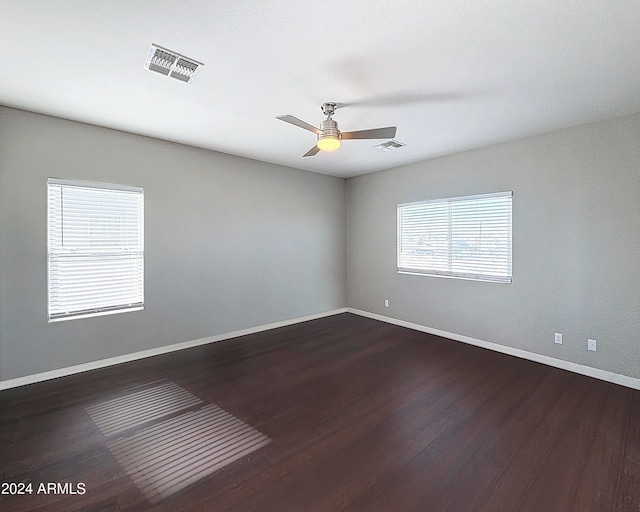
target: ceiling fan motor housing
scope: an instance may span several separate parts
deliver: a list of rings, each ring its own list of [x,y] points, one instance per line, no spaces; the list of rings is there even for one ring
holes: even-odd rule
[[[318,134],[318,140],[325,138],[340,138],[340,131],[338,130],[338,126],[337,122],[330,118],[321,122],[320,130],[325,134]]]

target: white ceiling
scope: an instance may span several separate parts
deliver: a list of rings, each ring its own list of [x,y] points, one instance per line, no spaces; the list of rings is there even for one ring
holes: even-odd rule
[[[207,0],[3,0],[0,18],[0,104],[331,175],[347,177],[640,110],[640,2],[629,0],[341,0]],[[387,153],[371,148],[377,141],[346,140],[339,151],[301,158],[316,143],[314,134],[275,119],[275,115],[290,114],[317,126],[324,119],[319,106],[327,100],[346,104],[333,116],[343,131],[397,125],[397,139],[407,146]],[[205,63],[193,83],[185,84],[142,69],[151,42]]]

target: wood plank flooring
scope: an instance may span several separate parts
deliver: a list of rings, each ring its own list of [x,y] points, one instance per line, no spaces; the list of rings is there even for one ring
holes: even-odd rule
[[[286,512],[379,511],[640,512],[640,392],[534,363],[350,314],[343,314],[65,378],[0,392],[0,475],[2,483],[32,483],[33,494],[15,495],[0,494],[0,511],[154,511]],[[199,450],[189,448],[187,428],[183,440],[146,441],[145,431],[173,432],[160,424],[183,425],[213,406],[226,411],[234,425],[248,425],[271,440],[268,444],[212,473],[207,473]],[[141,453],[157,455],[177,445],[192,458],[180,459],[192,476],[202,469],[203,477],[156,502],[149,501],[109,449],[131,439],[143,446]],[[101,430],[86,411],[112,411],[119,430]],[[37,492],[41,483],[68,484],[65,494]],[[155,401],[164,388],[198,397],[182,403],[168,395]],[[132,418],[120,420],[114,404],[124,403]],[[142,396],[140,420],[130,408]],[[82,483],[85,493],[68,494]],[[166,462],[163,471],[175,471]]]

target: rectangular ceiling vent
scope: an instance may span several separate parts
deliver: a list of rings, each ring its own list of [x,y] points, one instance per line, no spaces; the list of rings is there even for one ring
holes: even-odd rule
[[[144,68],[187,83],[192,81],[195,75],[204,64],[186,57],[170,50],[152,44],[150,48]]]
[[[406,145],[394,139],[372,146],[376,149],[387,152],[404,146]]]

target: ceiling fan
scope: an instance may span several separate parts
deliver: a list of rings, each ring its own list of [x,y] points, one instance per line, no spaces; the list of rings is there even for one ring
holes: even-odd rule
[[[304,157],[315,156],[320,150],[329,151],[333,151],[341,148],[341,140],[358,139],[391,139],[395,136],[397,128],[395,126],[380,128],[345,132],[341,132],[336,121],[331,118],[337,108],[337,104],[332,102],[322,103],[321,110],[327,116],[326,120],[322,121],[319,129],[291,115],[283,115],[275,117],[278,119],[310,131],[317,135],[317,144],[302,156]]]

